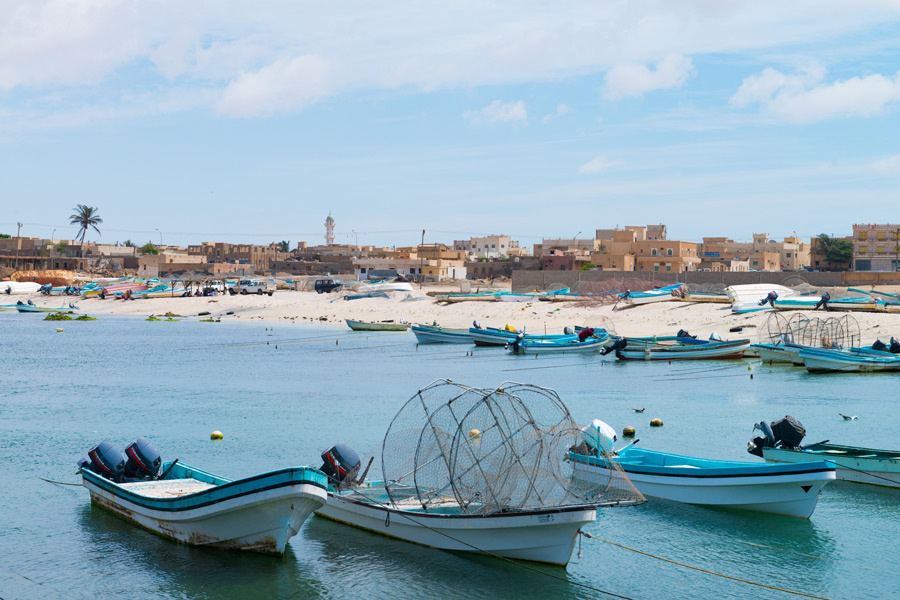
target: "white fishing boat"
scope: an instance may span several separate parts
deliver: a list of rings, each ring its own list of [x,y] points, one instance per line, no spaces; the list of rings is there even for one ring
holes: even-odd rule
[[[415,335],[418,343],[459,343],[472,344],[472,339],[467,328],[446,328],[436,325],[428,325],[416,324],[409,327]]]
[[[414,292],[412,285],[408,282],[404,282],[396,281],[392,282],[384,281],[361,281],[352,285],[355,292],[365,293],[366,292]]]
[[[863,351],[844,350],[803,347],[799,350],[799,356],[810,373],[837,372],[895,372],[900,371],[900,356],[884,352],[876,352],[871,350]]]
[[[0,281],[0,293],[9,295],[16,294],[36,294],[41,287],[41,283],[31,282],[5,281]]]
[[[367,479],[368,466],[360,476],[360,457],[343,443],[323,452],[324,469],[330,480],[328,503],[315,514],[377,533],[439,549],[478,553],[565,566],[568,562],[580,528],[594,521],[599,507],[632,505],[645,501],[619,469],[599,482],[574,481],[571,463],[565,459],[568,447],[582,442],[581,432],[554,391],[510,382],[494,390],[483,390],[440,380],[419,391],[395,416],[382,443],[381,478]]]
[[[619,294],[620,299],[625,303],[629,305],[638,305],[666,301],[672,301],[677,298],[673,295],[673,291],[678,290],[684,284],[675,284],[643,292],[635,292],[627,291]]]
[[[391,320],[376,322],[371,322],[349,319],[345,319],[348,326],[354,331],[405,331],[410,327],[402,318],[399,322]]]
[[[576,476],[592,478],[599,477],[614,465],[621,467],[642,494],[683,503],[770,513],[809,518],[815,509],[821,489],[836,478],[834,467],[820,460],[802,465],[783,465],[698,458],[641,449],[632,445],[609,455],[594,445],[594,452],[588,455],[572,453]],[[586,441],[590,442],[590,436],[585,436]]]
[[[588,353],[599,352],[613,343],[614,339],[605,331],[597,328],[593,337],[589,337],[582,341],[576,336],[567,336],[556,339],[528,339],[523,334],[507,343],[506,348],[509,352],[515,354],[532,355],[566,353]]]
[[[89,451],[89,457],[79,462],[84,487],[88,489],[93,503],[123,518],[158,534],[189,544],[275,554],[283,553],[288,540],[297,533],[307,518],[327,501],[325,475],[313,467],[296,467],[278,470],[238,480],[226,479],[176,461],[162,463],[158,453],[146,440],[140,439],[126,449],[127,460],[107,441]]]
[[[797,295],[797,292],[791,288],[775,284],[746,284],[726,287],[725,292],[727,296],[733,305],[744,303],[758,303],[763,299],[771,292],[776,292],[780,298],[784,298]]]

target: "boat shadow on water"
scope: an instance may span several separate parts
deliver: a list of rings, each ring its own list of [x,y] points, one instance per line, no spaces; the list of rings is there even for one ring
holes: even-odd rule
[[[343,580],[340,589],[352,589],[364,580],[367,587],[377,590],[397,589],[414,590],[415,597],[498,598],[520,598],[522,590],[528,590],[528,597],[543,598],[595,598],[597,594],[576,584],[594,585],[562,567],[516,561],[512,562],[499,558],[471,553],[436,549],[376,534],[314,515],[306,525],[302,534],[306,541],[315,544],[320,564],[327,570],[332,581],[336,578]],[[538,573],[534,569],[549,573],[552,577]]]
[[[235,598],[323,598],[329,596],[318,576],[317,567],[304,557],[307,553],[304,529],[289,543],[283,556],[279,557],[228,550],[192,546],[165,538],[150,531],[139,528],[98,506],[87,503],[77,511],[78,530],[84,539],[80,545],[87,550],[90,565],[94,572],[84,580],[84,595],[94,597],[132,597],[135,590],[118,586],[134,577],[157,582],[160,589],[159,597],[196,598],[224,597]],[[117,577],[123,571],[129,571],[130,578]]]

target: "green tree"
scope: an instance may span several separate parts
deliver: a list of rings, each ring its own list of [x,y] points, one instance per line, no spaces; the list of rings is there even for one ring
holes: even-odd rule
[[[817,236],[818,244],[824,251],[826,262],[834,264],[849,263],[852,258],[853,247],[851,243],[841,239],[831,237],[823,233]]]
[[[67,246],[64,242],[60,242],[53,248],[55,249],[57,253],[62,254],[66,252],[67,250]]]
[[[9,234],[0,233],[0,239],[10,239],[12,236]]]
[[[278,242],[278,246],[279,246],[281,251],[284,252],[290,252],[290,242],[288,241],[283,240],[280,242]]]
[[[103,219],[99,217],[98,208],[80,204],[75,207],[74,212],[70,217],[70,224],[79,225],[79,231],[75,238],[81,237],[79,241],[83,243],[86,233],[89,228],[93,228],[99,235],[100,231],[96,225],[103,223]]]
[[[591,263],[584,263],[580,268],[580,270],[585,271],[590,270],[588,269],[596,268],[596,265],[595,265]]]
[[[125,247],[135,247],[135,244],[129,239],[123,243]]]
[[[140,249],[143,254],[152,255],[159,255],[159,250],[156,246],[151,243],[153,242],[149,242],[140,248]]]

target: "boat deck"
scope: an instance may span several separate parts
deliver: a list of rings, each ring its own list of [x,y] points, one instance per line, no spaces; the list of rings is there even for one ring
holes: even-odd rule
[[[143,496],[154,498],[165,498],[178,497],[196,493],[215,487],[214,485],[191,478],[192,479],[176,479],[155,481],[135,482],[122,484],[122,487]]]

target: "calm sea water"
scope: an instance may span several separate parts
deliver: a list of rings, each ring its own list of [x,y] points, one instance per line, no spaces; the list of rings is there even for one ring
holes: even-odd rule
[[[796,369],[735,363],[624,364],[592,357],[524,358],[493,349],[470,350],[468,346],[419,346],[411,334],[362,335],[325,327],[191,322],[147,322],[137,318],[106,318],[93,322],[51,323],[40,315],[0,314],[0,483],[0,597],[5,598],[454,598],[604,598],[597,588],[632,598],[787,598],[791,595],[692,571],[595,540],[585,540],[567,570],[547,568],[558,580],[495,559],[443,552],[385,538],[313,517],[279,558],[188,547],[145,532],[91,505],[85,488],[49,484],[39,478],[76,483],[75,460],[104,438],[121,448],[140,435],[148,437],[163,454],[232,478],[295,464],[320,464],[320,451],[341,440],[363,453],[376,452],[391,418],[404,401],[437,377],[488,388],[508,379],[556,388],[579,422],[599,417],[617,427],[636,426],[642,447],[708,457],[756,461],[744,451],[753,423],[792,414],[805,423],[808,439],[900,449],[897,375],[808,375]],[[900,491],[837,482],[826,486],[811,520],[696,507],[654,500],[638,507],[603,510],[587,531],[598,537],[659,556],[760,583],[830,598],[897,598],[900,551]],[[208,440],[213,429],[225,432],[222,443]],[[859,415],[859,421],[844,422],[837,413]],[[650,429],[650,419],[663,418],[665,427]]]

